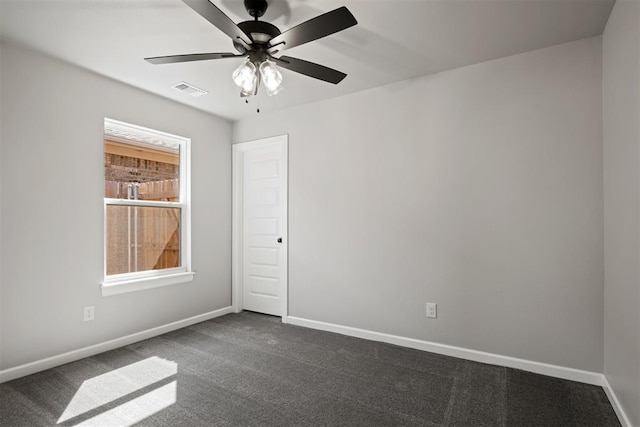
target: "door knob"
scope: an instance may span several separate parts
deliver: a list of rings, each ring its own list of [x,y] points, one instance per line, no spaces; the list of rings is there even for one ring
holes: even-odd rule
[[[282,237],[279,237],[277,240],[278,243],[282,243]]]

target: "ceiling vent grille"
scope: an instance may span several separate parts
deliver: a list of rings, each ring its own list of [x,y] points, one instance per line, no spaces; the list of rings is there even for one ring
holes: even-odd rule
[[[202,89],[196,87],[188,83],[184,82],[181,82],[171,87],[178,90],[188,94],[194,97],[199,97],[208,94],[208,92]]]

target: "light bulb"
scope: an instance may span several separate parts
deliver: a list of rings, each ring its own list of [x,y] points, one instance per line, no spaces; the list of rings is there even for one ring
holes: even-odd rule
[[[274,62],[266,60],[261,63],[259,68],[262,80],[267,90],[268,95],[273,95],[279,92],[282,88],[282,75],[276,66]]]
[[[241,90],[243,94],[248,95],[254,93],[257,85],[257,72],[256,67],[251,61],[247,61],[242,64],[233,72],[232,77],[234,82]]]

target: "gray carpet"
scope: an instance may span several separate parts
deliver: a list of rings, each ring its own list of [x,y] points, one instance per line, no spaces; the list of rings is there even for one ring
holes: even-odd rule
[[[620,426],[603,388],[494,366],[283,324],[279,318],[245,312],[225,316],[0,385],[0,425],[5,426],[137,425],[150,426],[376,426]]]

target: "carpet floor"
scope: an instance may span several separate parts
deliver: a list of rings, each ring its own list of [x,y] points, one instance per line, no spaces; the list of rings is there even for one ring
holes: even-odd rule
[[[153,426],[543,426],[620,426],[612,407],[601,387],[584,384],[420,351],[281,323],[279,318],[245,312],[224,316],[117,349],[5,383],[0,385],[0,426],[111,426],[130,425]]]

